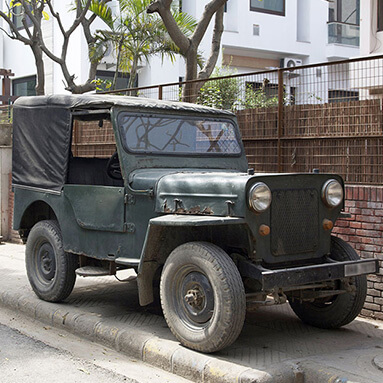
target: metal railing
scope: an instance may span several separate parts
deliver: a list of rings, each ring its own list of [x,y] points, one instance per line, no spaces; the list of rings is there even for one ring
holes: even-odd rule
[[[347,183],[368,184],[383,184],[383,120],[382,113],[383,91],[383,55],[372,57],[271,70],[213,78],[204,81],[194,80],[199,90],[192,97],[193,101],[204,105],[233,110],[237,115],[249,163],[257,172],[308,172],[317,167],[322,171],[342,174]],[[182,89],[188,82],[180,82],[120,90],[113,92],[126,94],[132,93],[138,96],[176,101],[181,99]]]

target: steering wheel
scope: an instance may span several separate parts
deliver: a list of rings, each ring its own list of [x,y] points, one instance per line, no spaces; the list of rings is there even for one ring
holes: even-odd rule
[[[118,155],[117,150],[109,159],[107,164],[106,171],[109,177],[116,180],[123,180],[122,176],[120,164]]]

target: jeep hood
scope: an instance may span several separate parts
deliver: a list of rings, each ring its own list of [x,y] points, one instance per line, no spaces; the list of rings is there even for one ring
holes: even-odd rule
[[[246,206],[245,200],[246,196],[246,184],[251,176],[245,173],[221,171],[195,171],[193,172],[179,172],[165,175],[158,180],[155,191],[156,199],[156,212],[161,213],[196,214],[225,216],[229,215],[244,217]]]

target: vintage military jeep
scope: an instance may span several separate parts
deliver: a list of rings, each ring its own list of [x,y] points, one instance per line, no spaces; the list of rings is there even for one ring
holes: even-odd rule
[[[14,226],[26,243],[26,264],[28,277],[34,291],[41,299],[56,302],[67,298],[73,289],[76,275],[112,275],[122,269],[136,269],[140,305],[153,303],[158,283],[163,313],[172,332],[183,345],[204,352],[214,352],[234,343],[242,328],[247,304],[279,304],[288,301],[295,313],[306,323],[323,328],[335,328],[350,323],[362,309],[366,293],[366,274],[377,272],[377,260],[361,260],[348,244],[331,235],[331,230],[344,205],[344,185],[341,177],[330,174],[254,174],[248,167],[235,116],[230,113],[196,105],[118,96],[50,96],[19,98],[14,105],[13,187],[15,193]],[[113,127],[115,141],[110,158],[87,158],[76,156],[72,149],[72,129],[76,121],[95,121],[102,137],[106,120]]]

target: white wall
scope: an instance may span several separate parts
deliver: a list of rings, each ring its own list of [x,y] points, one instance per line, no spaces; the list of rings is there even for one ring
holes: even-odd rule
[[[286,0],[286,9],[285,16],[273,15],[250,11],[250,0],[230,0],[227,4],[227,12],[224,19],[225,29],[222,39],[222,44],[226,54],[271,59],[277,62],[284,57],[300,58],[304,64],[324,62],[336,54],[342,57],[358,56],[358,49],[341,46],[328,46],[327,37],[328,2],[324,0]],[[4,37],[4,50],[3,66],[15,72],[15,79],[36,74],[34,59],[30,48],[17,41]],[[143,86],[177,81],[185,72],[183,59],[179,58],[173,66],[167,59],[163,64],[159,58],[153,58],[150,65],[143,66],[139,73],[139,85]],[[68,53],[68,66],[71,74],[75,75],[77,83],[84,83],[88,77],[89,66],[87,45],[80,26],[71,37]],[[46,64],[46,93],[65,93],[61,70],[58,65],[47,59]],[[62,38],[58,26],[52,19],[44,22],[44,33],[48,39],[47,45],[53,47],[56,55],[60,55]],[[54,0],[54,5],[62,17],[66,28],[72,23],[75,13],[69,10],[71,1]],[[184,10],[198,19],[202,13],[208,0],[183,1]],[[214,20],[213,18],[206,35],[201,44],[200,49],[206,59],[210,52],[211,36]],[[259,25],[261,35],[253,36],[253,24]],[[240,67],[238,73],[253,71],[246,67]],[[362,13],[366,4],[377,0],[363,0]],[[93,28],[103,28],[104,24],[100,21]],[[117,1],[113,0],[114,7]]]

